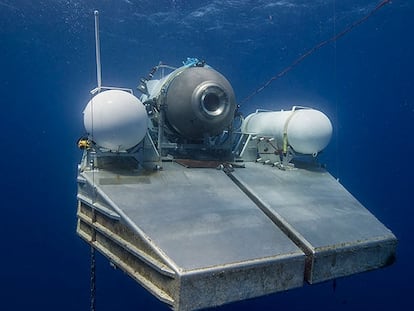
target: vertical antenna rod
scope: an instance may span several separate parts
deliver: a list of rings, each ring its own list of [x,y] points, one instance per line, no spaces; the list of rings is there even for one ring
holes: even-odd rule
[[[96,56],[97,76],[97,86],[98,92],[100,91],[102,83],[101,80],[101,69],[100,52],[100,48],[99,29],[99,13],[96,9],[94,12],[95,28],[95,40]]]

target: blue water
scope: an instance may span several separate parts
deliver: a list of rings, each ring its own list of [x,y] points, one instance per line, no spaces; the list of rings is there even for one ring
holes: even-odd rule
[[[82,111],[90,97],[89,91],[96,86],[94,49],[93,9],[100,10],[103,84],[135,88],[139,78],[160,61],[177,66],[188,56],[205,60],[230,80],[239,102],[317,43],[329,38],[369,12],[381,0],[280,0],[138,1],[0,0],[0,34],[1,180],[0,310],[89,310],[89,247],[75,235],[76,215],[76,167],[82,153],[76,148],[76,140],[83,132]],[[410,305],[413,286],[413,199],[414,69],[414,2],[394,0],[357,28],[333,44],[323,47],[241,107],[246,114],[257,108],[288,109],[294,104],[306,104],[323,110],[334,123],[334,137],[321,159],[346,188],[398,236],[399,242],[397,262],[391,267],[338,280],[335,292],[330,282],[225,306],[217,310],[397,310]],[[164,306],[123,273],[110,267],[106,259],[99,255],[97,271],[97,310],[167,310]]]

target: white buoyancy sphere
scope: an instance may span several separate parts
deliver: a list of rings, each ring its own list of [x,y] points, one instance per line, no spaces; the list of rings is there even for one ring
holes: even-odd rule
[[[290,111],[257,112],[250,115],[245,119],[242,125],[242,133],[275,137],[278,148],[283,149],[284,132],[286,134],[287,143],[297,152],[304,154],[314,154],[319,152],[327,146],[332,136],[332,125],[327,116],[318,110],[310,109],[298,109]]]
[[[108,90],[98,94],[89,101],[84,111],[84,125],[86,130],[89,134],[94,142],[99,146],[112,151],[124,151],[133,147],[142,141],[146,134],[148,119],[146,110],[140,100],[130,93],[119,90]]]

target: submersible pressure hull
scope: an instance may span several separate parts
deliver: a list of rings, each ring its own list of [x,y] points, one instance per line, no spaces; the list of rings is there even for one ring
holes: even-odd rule
[[[323,169],[311,167],[305,167],[290,171],[284,171],[265,165],[247,161],[244,166],[230,171],[211,168],[186,167],[173,161],[165,161],[161,171],[145,170],[129,170],[112,168],[79,172],[78,180],[78,222],[77,233],[114,263],[161,300],[176,310],[191,310],[220,305],[230,302],[264,295],[302,286],[304,281],[315,283],[385,266],[393,261],[397,241],[394,235],[352,196],[342,185]]]

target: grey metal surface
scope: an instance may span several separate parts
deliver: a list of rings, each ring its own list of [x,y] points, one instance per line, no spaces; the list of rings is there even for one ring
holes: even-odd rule
[[[242,300],[302,286],[305,278],[310,284],[388,265],[394,257],[397,242],[395,236],[352,196],[325,170],[312,168],[283,171],[268,165],[246,162],[244,168],[235,168],[232,172],[208,168],[186,168],[174,162],[163,162],[163,170],[158,171],[133,169],[82,171],[78,177],[78,234],[161,300],[171,305],[174,310],[186,311],[215,306],[238,300]]]
[[[105,172],[94,173],[97,185],[125,214],[132,222],[136,223],[145,235],[149,236],[155,245],[159,248],[182,270],[198,269],[262,258],[294,253],[301,254],[299,250],[244,194],[222,171],[211,169],[186,169],[175,163],[165,163],[164,170],[151,173],[146,176],[123,176]],[[92,172],[85,172],[86,176]]]
[[[255,163],[246,163],[246,169],[238,169],[231,174],[235,180],[256,203],[294,240],[301,246],[307,255],[307,266],[306,279],[312,283],[367,270],[390,264],[395,253],[396,237],[366,209],[337,181],[328,173],[321,169],[300,169],[283,171],[266,165]]]
[[[226,303],[260,296],[302,286],[305,266],[305,255],[229,178],[222,170],[201,168],[186,168],[176,163],[164,162],[162,171],[128,170],[119,171],[99,170],[81,172],[78,181],[78,234],[134,279],[175,310],[186,311],[221,305]]]
[[[173,127],[176,131],[185,137],[195,139],[200,139],[204,137],[217,135],[222,133],[223,129],[227,127],[231,124],[236,106],[235,96],[232,87],[225,77],[213,69],[208,67],[191,67],[184,70],[179,69],[177,74],[172,73],[174,77],[168,86],[165,93],[166,117],[169,125]]]

